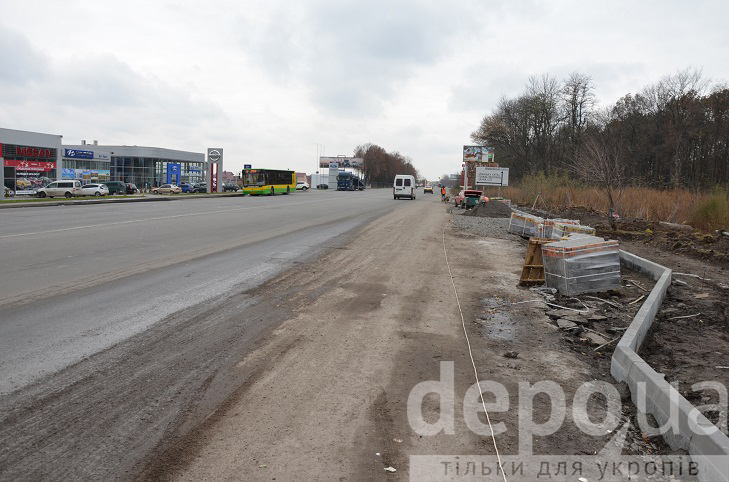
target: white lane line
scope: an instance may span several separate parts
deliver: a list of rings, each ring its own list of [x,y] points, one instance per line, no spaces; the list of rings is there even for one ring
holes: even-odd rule
[[[293,205],[297,206],[325,202],[331,202],[331,199],[323,199],[314,201],[286,203],[285,204],[249,207],[230,208],[211,211],[162,216],[157,217],[123,221],[80,226],[43,231],[6,235],[0,236],[1,239],[56,233],[83,229],[121,225],[152,221],[156,221],[188,217],[238,211],[289,207]]]

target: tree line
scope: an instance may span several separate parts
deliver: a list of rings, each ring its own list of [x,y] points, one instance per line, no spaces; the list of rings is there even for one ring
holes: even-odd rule
[[[598,108],[594,84],[589,76],[576,72],[561,82],[547,75],[529,77],[523,92],[515,98],[502,97],[493,112],[485,116],[471,136],[473,143],[495,147],[496,161],[505,167],[510,167],[510,177],[516,181],[527,175],[543,174],[547,176],[567,173],[598,184],[611,183],[616,186],[629,184],[665,188],[707,189],[719,185],[729,185],[729,88],[724,84],[710,85],[700,71],[687,69],[665,77],[635,94],[627,94],[611,106]]]
[[[369,143],[355,147],[354,153],[354,157],[359,157],[363,159],[363,173],[368,183],[373,184],[380,184],[391,185],[395,176],[399,174],[412,175],[419,179],[419,174],[416,168],[414,167],[410,158],[397,152],[389,153],[383,148],[375,144]]]

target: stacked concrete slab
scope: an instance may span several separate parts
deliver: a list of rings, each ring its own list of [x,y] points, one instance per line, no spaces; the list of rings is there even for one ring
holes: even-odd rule
[[[588,226],[584,226],[577,223],[570,223],[558,221],[553,223],[553,226],[550,235],[552,239],[561,239],[572,234],[579,234],[583,235],[594,236],[596,232],[595,228]]]
[[[542,245],[542,254],[546,287],[555,288],[562,294],[568,296],[591,292],[599,292],[617,289],[621,287],[619,249],[617,241],[607,241],[602,238],[586,235],[572,236],[565,240],[550,243]]]
[[[535,237],[539,236],[539,225],[543,222],[543,218],[519,211],[512,212],[508,230],[509,233],[517,234],[526,237]]]
[[[544,219],[542,223],[539,226],[539,237],[544,238],[552,238],[553,229],[555,223],[559,223],[579,225],[581,221],[577,220],[573,220],[558,218],[554,219]]]

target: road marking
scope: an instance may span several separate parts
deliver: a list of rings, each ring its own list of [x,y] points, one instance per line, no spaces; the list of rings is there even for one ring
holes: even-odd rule
[[[298,206],[302,205],[319,203],[324,202],[331,202],[331,199],[323,199],[313,201],[286,203],[278,205],[273,205],[250,207],[244,207],[224,209],[203,212],[179,214],[132,220],[114,222],[80,226],[56,229],[52,230],[13,234],[0,236],[1,239],[56,233],[91,228],[105,227],[152,221],[156,221],[180,218],[229,212],[262,209],[266,209],[288,207],[294,204]],[[371,193],[367,198],[372,196]]]

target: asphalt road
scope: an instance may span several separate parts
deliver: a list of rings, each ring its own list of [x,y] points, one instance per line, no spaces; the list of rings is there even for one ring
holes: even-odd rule
[[[127,479],[140,471],[164,447],[166,438],[184,434],[244,383],[247,375],[232,369],[262,335],[289,316],[279,308],[290,293],[257,293],[258,288],[268,279],[292,267],[315,271],[317,257],[348,242],[358,226],[411,201],[393,201],[389,190],[348,193],[312,191],[288,196],[188,199],[169,202],[88,206],[64,206],[0,211],[0,408],[0,480],[80,480]]]

